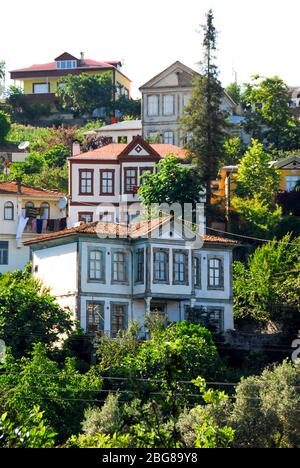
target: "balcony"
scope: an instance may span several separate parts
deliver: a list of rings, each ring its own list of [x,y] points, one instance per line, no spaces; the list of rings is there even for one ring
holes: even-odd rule
[[[48,234],[66,229],[67,225],[67,218],[63,218],[59,219],[50,219],[46,220],[36,219],[30,219],[27,224],[24,230],[24,234],[40,235],[44,234]]]

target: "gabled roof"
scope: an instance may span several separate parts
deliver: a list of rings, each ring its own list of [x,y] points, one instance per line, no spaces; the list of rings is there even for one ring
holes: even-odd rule
[[[59,57],[55,58],[55,61],[72,60],[78,60],[78,58],[74,56],[67,52],[62,53]]]
[[[273,166],[277,169],[291,169],[296,168],[294,169],[300,168],[300,155],[291,155],[279,161],[272,162],[272,166]]]
[[[181,159],[185,159],[188,155],[187,150],[170,144],[148,144],[141,136],[137,136],[128,145],[113,143],[95,150],[89,151],[73,157],[69,158],[71,161],[75,161],[89,159],[102,160],[118,160],[121,158],[134,156],[135,157],[139,156],[139,152],[134,153],[135,148],[141,147],[143,151],[149,154],[150,158],[158,160],[171,153]],[[144,156],[140,156],[142,158],[147,158]]]
[[[43,189],[22,184],[21,187],[21,194],[19,194],[18,189],[18,183],[11,181],[13,182],[6,182],[0,183],[0,195],[16,195],[30,197],[49,198],[53,198],[58,199],[66,196],[65,195],[56,191]]]
[[[143,221],[129,225],[114,223],[95,222],[87,224],[82,224],[78,226],[58,232],[39,236],[39,239],[31,239],[25,242],[24,245],[36,245],[51,240],[68,238],[68,237],[76,235],[90,235],[107,237],[111,236],[114,238],[125,238],[138,239],[149,235],[152,231],[156,231],[160,227],[171,221],[169,216],[164,218],[156,219],[149,221]],[[205,235],[203,237],[205,243],[209,243],[232,246],[233,247],[238,245],[239,243],[235,241],[215,236]]]

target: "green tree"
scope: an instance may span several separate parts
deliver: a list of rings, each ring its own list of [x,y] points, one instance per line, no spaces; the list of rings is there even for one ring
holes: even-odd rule
[[[254,77],[252,83],[246,85],[243,97],[247,111],[246,120],[244,126],[245,130],[255,138],[262,142],[266,142],[269,146],[278,150],[291,150],[300,148],[300,124],[293,116],[290,106],[290,98],[288,92],[288,86],[277,76],[270,78],[263,78],[258,75]]]
[[[106,73],[99,75],[92,75],[84,73],[79,75],[70,75],[61,79],[61,85],[57,92],[58,96],[61,98],[63,107],[72,110],[75,114],[82,115],[91,115],[96,108],[104,108],[107,114],[109,114],[113,108],[114,92],[115,92],[112,80],[112,77],[110,73]]]
[[[43,412],[41,412],[39,406],[35,406],[29,414],[29,416],[26,421],[10,421],[8,413],[5,413],[0,416],[0,448],[54,448],[56,434],[44,421],[43,416]]]
[[[224,142],[225,164],[228,165],[234,165],[238,164],[245,153],[247,148],[240,137],[230,137]]]
[[[76,359],[67,359],[63,367],[47,357],[47,349],[41,344],[36,344],[30,357],[15,360],[8,351],[6,362],[0,368],[5,373],[0,373],[0,388],[1,392],[0,403],[4,411],[8,411],[12,418],[25,421],[34,406],[39,406],[44,414],[44,420],[58,435],[60,442],[64,441],[73,434],[77,434],[80,430],[80,423],[83,418],[84,412],[97,397],[98,392],[101,392],[102,381],[90,371],[82,376],[76,369]]]
[[[66,165],[68,157],[70,157],[71,153],[70,149],[62,145],[53,145],[49,150],[45,151],[42,155],[45,160],[47,165],[50,167],[62,168]]]
[[[137,119],[141,119],[141,101],[140,99],[134,100],[123,95],[118,98],[118,99],[115,104],[116,110],[118,110],[124,116],[132,116],[132,118]]]
[[[10,118],[9,117],[6,113],[1,110],[0,111],[0,143],[3,143],[5,140],[10,130],[11,126]]]
[[[241,104],[241,99],[242,91],[241,87],[238,83],[234,82],[228,85],[225,90],[226,90],[227,93],[233,100],[237,105]]]
[[[274,167],[270,165],[272,160],[271,155],[264,151],[263,145],[256,140],[252,140],[251,146],[240,161],[238,174],[236,180],[236,194],[244,198],[252,198],[256,196],[261,200],[270,203],[274,200],[274,196],[280,190],[280,176]]]
[[[211,205],[211,182],[216,178],[220,166],[224,159],[224,143],[227,125],[226,115],[221,109],[221,104],[223,96],[223,90],[218,77],[218,69],[215,63],[215,58],[217,33],[213,23],[214,17],[211,9],[206,16],[207,20],[204,30],[204,39],[203,44],[204,54],[201,75],[196,77],[194,81],[194,89],[185,113],[182,119],[182,128],[185,134],[191,134],[192,136],[186,146],[195,157],[198,169],[206,188],[207,198],[207,205]]]
[[[271,321],[275,321],[279,323],[284,319],[285,312],[279,317],[275,305],[289,304],[289,300],[286,294],[283,296],[282,288],[283,278],[291,281],[292,277],[298,282],[297,276],[292,276],[288,273],[299,268],[300,244],[300,238],[292,240],[291,235],[287,235],[279,242],[270,242],[256,249],[255,251],[249,258],[246,265],[240,262],[234,262],[234,279],[233,283],[234,297],[234,309],[236,318],[251,318],[263,325]],[[297,324],[295,321],[294,324],[297,331]],[[293,305],[292,301],[289,305]]]
[[[232,412],[227,422],[235,429],[235,437],[234,448],[300,448],[300,426],[299,411],[300,395],[299,388],[300,368],[299,364],[294,365],[286,361],[273,369],[267,369],[259,376],[250,377],[242,381],[238,386],[236,390],[236,401]]]
[[[38,342],[42,342],[50,348],[56,344],[60,336],[69,333],[72,327],[72,321],[69,313],[62,309],[55,303],[55,299],[50,295],[48,290],[46,289],[27,272],[16,271],[0,275],[0,336],[12,350],[13,354],[17,357],[27,355],[32,349],[34,344]]]
[[[190,203],[194,204],[200,201],[201,196],[200,194],[203,189],[201,181],[198,172],[193,168],[185,166],[173,155],[168,156],[157,164],[155,173],[146,173],[143,177],[143,182],[139,190],[139,195],[142,199],[142,203],[146,206],[153,204],[161,204],[165,203],[169,204],[178,203],[182,205],[186,203]]]

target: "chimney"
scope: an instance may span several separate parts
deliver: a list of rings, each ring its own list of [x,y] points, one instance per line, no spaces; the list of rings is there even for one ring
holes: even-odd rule
[[[22,194],[22,179],[23,178],[19,177],[16,179],[18,190],[18,194]]]
[[[81,149],[80,144],[77,140],[73,142],[72,149],[72,156],[77,156],[81,154]]]
[[[80,64],[83,65],[85,64],[85,59],[84,52],[81,52],[80,55]]]

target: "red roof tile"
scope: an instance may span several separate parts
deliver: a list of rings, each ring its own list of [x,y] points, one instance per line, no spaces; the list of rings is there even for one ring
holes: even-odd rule
[[[169,221],[169,217],[162,219],[155,219],[150,222],[144,221],[128,226],[120,224],[114,223],[95,222],[87,224],[82,224],[78,226],[58,232],[41,236],[37,239],[32,239],[24,242],[25,245],[36,244],[44,241],[61,238],[68,236],[79,234],[86,234],[93,235],[121,237],[126,238],[130,237],[134,239],[146,236],[148,234],[153,230]],[[205,235],[204,240],[206,243],[223,244],[235,246],[240,244],[236,241],[215,236]]]
[[[25,196],[34,197],[38,197],[47,198],[51,197],[60,198],[64,197],[65,195],[56,191],[51,190],[47,190],[22,184],[22,191],[21,195]],[[0,195],[18,195],[18,186],[16,182],[4,182],[0,184]]]
[[[101,148],[83,153],[77,156],[71,157],[70,160],[87,159],[106,159],[117,160],[121,153],[125,151],[128,145],[124,144],[112,143]],[[178,147],[174,145],[166,144],[150,144],[154,151],[159,154],[162,158],[171,153],[179,158],[184,159],[187,157],[188,153],[185,149]]]
[[[13,70],[12,72],[38,71],[57,70],[57,62],[53,62],[42,64],[35,64],[29,67],[27,67],[20,69]],[[84,61],[84,65],[82,65],[78,67],[79,69],[83,68],[87,68],[104,67],[104,68],[111,67],[116,67],[116,65],[120,63],[119,61],[115,61],[107,62],[103,61],[101,62],[89,59],[85,59]]]

